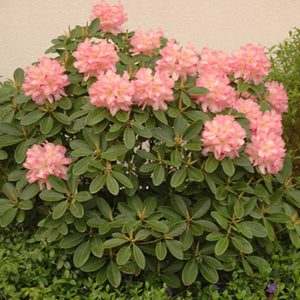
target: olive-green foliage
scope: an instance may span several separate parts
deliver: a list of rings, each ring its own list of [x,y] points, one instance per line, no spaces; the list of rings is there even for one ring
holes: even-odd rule
[[[213,118],[216,114],[203,112],[188,95],[208,93],[207,89],[195,86],[196,76],[184,82],[178,80],[173,89],[174,99],[170,104],[167,111],[155,111],[149,106],[144,110],[134,105],[128,112],[120,111],[113,117],[107,110],[90,104],[88,96],[88,88],[96,79],[91,77],[86,83],[73,65],[72,53],[87,36],[97,39],[105,38],[116,46],[120,59],[116,67],[119,75],[128,70],[133,78],[137,69],[143,66],[153,68],[159,56],[150,57],[139,55],[131,57],[129,40],[133,33],[122,33],[116,36],[97,31],[100,21],[94,20],[89,27],[77,27],[68,34],[53,40],[54,45],[48,51],[57,55],[57,59],[64,63],[71,84],[66,89],[67,97],[53,103],[40,106],[24,95],[21,85],[24,80],[24,71],[17,68],[12,81],[3,82],[0,92],[0,226],[13,227],[20,222],[36,231],[36,238],[50,242],[59,241],[59,247],[72,256],[72,265],[84,272],[94,274],[98,284],[106,282],[117,288],[128,275],[150,274],[174,288],[191,285],[195,281],[214,283],[219,281],[219,272],[232,271],[242,266],[248,274],[253,268],[268,269],[269,264],[257,249],[261,247],[269,252],[279,247],[278,238],[285,231],[296,248],[300,246],[300,222],[297,210],[300,206],[300,192],[294,189],[291,180],[291,167],[288,159],[281,173],[263,175],[254,167],[241,148],[240,157],[232,160],[226,158],[219,162],[211,154],[207,157],[201,154],[202,146],[200,135],[204,122]],[[28,184],[26,170],[22,165],[26,158],[26,151],[34,144],[40,144],[47,141],[67,147],[67,156],[72,158],[72,163],[69,167],[66,181],[52,175],[48,177],[53,189],[40,191],[38,183]],[[264,85],[244,84],[241,79],[230,84],[240,92],[248,92],[257,97],[265,92]],[[227,109],[221,114],[231,114],[247,131],[248,120],[236,111]]]
[[[289,100],[289,111],[287,114],[283,114],[284,139],[285,139],[287,149],[293,160],[294,175],[299,177],[298,181],[300,187],[300,28],[294,28],[294,30],[289,32],[289,38],[285,40],[277,45],[275,45],[268,49],[268,54],[272,63],[269,76],[265,79],[268,81],[277,81],[282,83],[286,90]]]

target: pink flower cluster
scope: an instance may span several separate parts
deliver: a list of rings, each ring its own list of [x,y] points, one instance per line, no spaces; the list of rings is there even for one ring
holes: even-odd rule
[[[109,109],[112,116],[114,116],[118,110],[123,110],[128,111],[132,103],[132,97],[134,93],[134,88],[132,84],[129,80],[129,76],[128,72],[124,72],[122,77],[110,70],[103,74],[99,75],[97,78],[98,80],[90,86],[89,90],[90,102],[94,105],[98,107],[105,107]]]
[[[264,49],[262,45],[255,46],[251,44],[247,44],[238,50],[234,50],[232,54],[232,63],[233,73],[235,78],[243,78],[245,82],[252,81],[256,85],[262,82],[264,76],[268,75],[271,64],[264,52]]]
[[[22,86],[26,96],[31,96],[34,102],[39,105],[43,105],[47,99],[52,104],[54,100],[56,101],[60,100],[63,96],[67,96],[63,88],[71,83],[68,80],[68,76],[63,73],[66,71],[65,67],[60,65],[58,61],[44,57],[39,60],[39,64],[35,66],[30,66],[26,68],[25,76],[25,80]]]
[[[121,32],[123,32],[122,24],[126,22],[128,19],[127,20],[127,15],[128,14],[124,13],[124,8],[120,1],[117,5],[110,5],[108,4],[103,0],[100,3],[93,6],[92,13],[93,13],[91,17],[90,16],[90,20],[94,20],[95,18],[99,18],[100,20],[100,26],[99,30],[116,35]]]
[[[143,110],[146,106],[152,106],[154,110],[162,109],[163,110],[167,110],[168,107],[165,101],[170,101],[174,100],[173,93],[172,89],[175,83],[173,79],[169,78],[168,74],[158,71],[152,76],[152,69],[148,68],[141,68],[136,74],[136,79],[133,83],[135,91],[133,98],[134,102],[137,102],[139,107],[141,105]]]
[[[233,159],[239,156],[238,150],[244,145],[246,136],[246,131],[239,123],[235,121],[233,116],[229,115],[216,115],[212,121],[206,121],[204,125],[204,129],[202,133],[203,149],[201,154],[206,155],[210,152],[214,154],[215,159],[219,160],[219,161],[226,157]]]
[[[186,49],[180,49],[179,45],[173,40],[169,40],[164,48],[159,51],[162,56],[162,58],[156,61],[157,66],[156,67],[156,71],[160,71],[167,72],[176,82],[180,76],[184,81],[187,79],[187,76],[195,76],[197,73],[197,65],[199,60],[197,51],[188,41]]]
[[[48,190],[52,188],[48,180],[48,175],[54,175],[63,179],[66,180],[67,169],[66,165],[72,164],[71,158],[65,157],[66,148],[60,145],[55,145],[46,141],[43,145],[34,145],[29,149],[27,151],[27,156],[26,160],[22,166],[30,170],[25,174],[29,183],[37,182],[41,190],[45,187],[45,183]]]
[[[205,87],[211,91],[208,94],[196,96],[192,96],[197,104],[201,104],[201,107],[204,112],[210,111],[215,113],[216,112],[220,112],[228,107],[232,107],[236,99],[236,93],[234,88],[229,85],[230,81],[227,77],[221,74],[221,75],[215,72],[208,71],[200,75],[196,82],[196,86],[201,86]]]
[[[164,34],[160,28],[159,28],[157,32],[152,31],[154,30],[149,30],[147,33],[143,34],[143,32],[139,29],[136,30],[134,35],[132,39],[131,37],[130,43],[133,47],[133,49],[128,50],[133,54],[131,55],[136,55],[141,54],[151,56],[155,54],[156,53],[152,50],[161,46],[160,37],[164,37]]]
[[[272,105],[276,112],[280,114],[284,112],[288,112],[288,99],[287,94],[284,88],[282,83],[279,83],[275,81],[271,81],[273,82],[266,82],[265,85],[268,89],[267,96],[266,100]]]
[[[93,45],[87,37],[85,42],[79,44],[77,50],[72,54],[77,60],[73,65],[78,69],[79,73],[84,73],[84,80],[87,81],[91,77],[96,77],[101,74],[109,70],[116,71],[116,64],[120,59],[115,49],[114,45],[108,43],[105,39],[101,39],[99,43]]]

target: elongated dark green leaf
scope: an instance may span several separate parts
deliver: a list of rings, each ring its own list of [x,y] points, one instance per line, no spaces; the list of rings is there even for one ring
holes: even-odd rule
[[[46,116],[48,117],[45,117],[41,120],[40,125],[40,129],[43,134],[47,134],[52,130],[54,122],[53,123],[53,118],[50,116]]]
[[[219,164],[219,161],[217,160],[212,156],[210,156],[206,161],[205,166],[205,170],[207,173],[211,173],[215,171],[217,168]]]
[[[160,110],[153,110],[153,113],[156,118],[161,122],[164,124],[168,125],[168,122],[165,114],[164,111]]]
[[[178,259],[183,259],[183,253],[182,246],[180,242],[176,240],[166,240],[166,244],[168,249],[173,256]]]
[[[18,207],[20,208],[18,209],[25,210],[29,210],[33,208],[33,204],[31,200],[22,200],[24,201],[20,201]]]
[[[9,225],[12,222],[16,215],[18,211],[18,209],[17,207],[13,207],[11,208],[10,208],[4,212],[0,219],[0,223],[1,227],[5,227]]]
[[[107,113],[108,112],[104,109],[100,107],[98,107],[91,111],[90,111],[86,117],[86,121],[85,119],[86,124],[91,126],[101,122],[106,117]]]
[[[73,233],[63,238],[59,244],[60,247],[64,249],[72,248],[78,245],[84,240],[85,236],[84,234],[78,233]]]
[[[209,282],[214,284],[218,282],[219,278],[218,274],[215,268],[214,268],[210,266],[205,263],[201,263],[199,267],[199,269],[203,277]]]
[[[203,125],[203,121],[202,120],[198,120],[194,122],[186,129],[186,130],[183,135],[183,140],[187,141],[190,140],[191,140],[197,137],[202,129]]]
[[[222,168],[225,174],[231,177],[234,175],[235,171],[235,169],[233,161],[228,158],[224,158],[221,162]]]
[[[187,170],[187,174],[189,179],[196,182],[202,182],[204,179],[204,175],[201,170],[192,166],[189,166]]]
[[[239,250],[244,253],[249,254],[253,252],[253,250],[252,246],[249,241],[239,236],[235,236],[230,238],[234,246]]]
[[[89,240],[80,244],[76,249],[74,253],[73,259],[74,265],[76,268],[80,268],[81,267],[85,264],[89,257],[91,252],[91,249],[90,240]]]
[[[100,20],[99,18],[95,18],[91,23],[89,26],[88,30],[88,34],[91,36],[93,35],[99,30],[100,26]]]
[[[106,261],[106,259],[100,259],[93,256],[92,255],[80,269],[81,271],[89,273],[92,272],[96,271],[100,269],[105,265]]]
[[[183,269],[182,274],[182,281],[186,287],[190,285],[196,280],[198,273],[198,266],[195,260],[194,259],[187,261]]]
[[[152,176],[152,181],[155,186],[157,186],[159,185],[164,181],[165,177],[165,169],[163,165],[157,165],[154,169]]]
[[[124,144],[127,149],[132,149],[134,147],[136,140],[135,133],[133,129],[129,127],[126,127],[123,134]]]
[[[85,173],[86,171],[87,173],[88,167],[88,161],[89,157],[85,157],[81,159],[76,162],[73,167],[73,174],[76,175],[81,175]]]
[[[155,254],[158,260],[162,261],[163,260],[164,260],[167,254],[167,249],[166,245],[164,241],[160,241],[156,243],[155,250]]]
[[[122,184],[126,187],[131,189],[132,187],[133,189],[133,185],[132,183],[127,176],[121,173],[117,172],[112,172],[112,176],[115,178]]]
[[[114,145],[112,146],[107,150],[101,154],[101,157],[108,160],[117,160],[118,158],[119,157],[125,154],[128,150],[124,145],[118,144],[119,145]]]
[[[159,232],[165,233],[168,232],[169,229],[167,225],[161,221],[155,220],[147,220],[147,224],[149,225],[155,230]]]
[[[118,195],[119,191],[119,186],[118,182],[113,176],[109,175],[107,176],[106,177],[106,185],[110,193],[114,195]]]
[[[107,240],[101,245],[105,248],[113,248],[121,245],[128,242],[126,239],[114,238]]]
[[[2,150],[0,150],[0,160],[4,160],[7,159],[8,155],[6,151]]]
[[[40,192],[40,188],[39,188],[38,184],[34,183],[32,184],[30,184],[25,187],[22,193],[22,199],[26,200],[30,200],[31,199],[35,196]]]
[[[57,192],[62,193],[66,193],[67,189],[66,184],[62,179],[57,177],[54,175],[48,175],[48,179],[53,189],[54,188]]]
[[[118,265],[122,265],[126,264],[131,256],[131,247],[129,246],[125,246],[123,247],[118,251],[116,261]]]
[[[209,89],[206,88],[201,86],[195,86],[197,87],[193,87],[187,90],[186,93],[193,95],[204,95],[209,93]]]
[[[176,170],[173,174],[171,178],[170,186],[171,185],[173,187],[177,187],[181,185],[184,181],[186,177],[187,173],[185,168],[181,168],[181,169]]]
[[[66,125],[70,125],[72,122],[70,118],[65,114],[55,111],[54,113],[53,111],[53,115],[55,119],[61,123]]]
[[[19,127],[11,123],[1,122],[0,125],[1,131],[9,135],[16,136],[23,136],[23,131],[22,133],[21,127]]]
[[[38,109],[31,112],[30,112],[23,117],[20,123],[22,125],[29,125],[35,123],[41,119],[44,115],[46,113]]]
[[[218,256],[223,254],[227,249],[229,245],[229,239],[226,237],[222,237],[222,238],[218,240],[215,246],[215,254]]]
[[[102,257],[104,252],[103,241],[98,235],[95,235],[93,239],[92,238],[91,247],[91,251],[93,255],[99,258],[101,258]]]
[[[40,198],[46,201],[51,201],[51,202],[55,201],[59,201],[65,198],[65,195],[57,192],[53,190],[43,190],[40,194]]]
[[[89,189],[91,194],[95,194],[96,193],[102,189],[106,181],[106,176],[103,174],[101,174],[99,175],[93,179],[90,185]]]
[[[121,281],[121,274],[119,269],[117,265],[114,261],[111,260],[106,270],[106,274],[107,278],[112,286],[116,288],[120,285]]]
[[[89,192],[85,191],[81,191],[77,193],[74,196],[74,200],[80,202],[85,202],[91,199],[92,199],[92,195]]]
[[[55,206],[53,210],[52,217],[54,220],[58,219],[64,215],[68,207],[69,203],[68,201],[63,201],[61,202]]]
[[[29,145],[26,141],[19,143],[16,148],[14,154],[15,159],[17,163],[21,164],[25,161],[27,149],[28,149]]]
[[[21,68],[17,68],[14,72],[13,76],[16,83],[18,87],[22,87],[21,86],[24,82],[24,70]]]
[[[17,206],[14,204],[9,200],[4,198],[0,198],[0,215],[1,215],[6,211],[11,208]]]
[[[133,255],[135,260],[137,264],[141,269],[145,269],[146,262],[145,257],[142,251],[139,247],[134,244],[132,245],[133,249],[132,248],[133,252]]]
[[[74,217],[78,218],[82,218],[84,214],[84,209],[83,205],[79,202],[75,201],[70,204],[70,211]]]

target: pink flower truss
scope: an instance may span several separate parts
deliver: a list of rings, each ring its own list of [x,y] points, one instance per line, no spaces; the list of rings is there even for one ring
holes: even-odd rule
[[[199,68],[198,70],[200,74],[202,73],[215,72],[221,75],[227,75],[231,73],[232,73],[232,60],[227,54],[222,51],[215,51],[204,47],[200,53],[201,59],[198,66]]]
[[[263,77],[269,74],[269,68],[271,64],[264,52],[264,49],[262,45],[255,46],[251,44],[247,44],[238,50],[234,50],[232,54],[233,63],[232,64],[235,79],[236,78],[243,78],[245,82],[251,81],[256,85],[262,82]]]
[[[283,133],[282,126],[282,118],[280,114],[276,113],[277,112],[273,110],[271,111],[267,111],[263,114],[259,114],[256,119],[251,122],[249,126],[249,129],[254,133],[262,133],[262,132],[267,134],[270,133],[274,133],[280,135]]]
[[[267,99],[271,104],[277,113],[281,114],[284,112],[288,112],[288,99],[287,94],[284,88],[282,83],[279,83],[275,81],[271,81],[273,82],[266,82],[265,85],[268,89]]]
[[[285,144],[283,140],[280,135],[275,132],[267,132],[261,131],[252,135],[251,142],[247,144],[245,152],[249,154],[249,158],[254,166],[258,167],[262,174],[271,173],[277,173],[282,169],[285,153]]]
[[[135,93],[133,97],[133,101],[138,103],[138,106],[142,106],[143,110],[147,105],[152,106],[154,110],[167,110],[168,107],[165,101],[170,101],[174,100],[172,88],[175,84],[174,80],[165,73],[157,71],[153,76],[152,73],[152,69],[148,68],[141,68],[136,74],[136,79],[133,83],[135,89]]]
[[[239,123],[235,121],[234,117],[230,115],[218,115],[211,121],[207,121],[205,122],[201,140],[204,142],[203,147],[202,154],[206,155],[210,152],[214,153],[215,158],[220,161],[225,157],[229,157],[230,159],[234,159],[235,157],[239,157],[238,150],[244,145],[246,136],[246,131]]]
[[[110,5],[108,4],[103,0],[100,3],[93,6],[92,15],[89,20],[94,20],[95,18],[99,18],[100,20],[100,26],[99,30],[116,35],[119,33],[124,31],[122,27],[122,24],[126,22],[128,19],[127,20],[127,15],[128,14],[124,13],[124,8],[120,1],[117,5]]]
[[[60,65],[58,61],[44,57],[38,61],[41,62],[36,66],[30,66],[26,68],[25,76],[25,80],[22,86],[25,92],[25,96],[31,96],[34,102],[39,105],[43,105],[47,99],[52,104],[54,100],[56,101],[60,100],[62,96],[67,96],[63,88],[71,83],[68,80],[68,76],[63,73],[66,71],[65,67]]]
[[[65,157],[66,148],[60,145],[55,145],[52,143],[46,142],[42,145],[34,145],[29,149],[27,151],[27,155],[26,160],[23,165],[23,167],[29,169],[26,175],[28,182],[31,183],[37,182],[41,190],[43,189],[45,184],[48,190],[51,189],[51,185],[48,180],[48,175],[54,175],[63,179],[66,180],[67,169],[66,165],[72,164],[71,158]]]
[[[79,71],[79,73],[85,73],[84,80],[87,81],[91,77],[96,77],[101,74],[109,70],[116,71],[116,64],[120,59],[115,49],[114,45],[110,44],[105,40],[101,38],[100,43],[96,44],[92,44],[88,38],[86,38],[85,42],[79,44],[77,51],[74,52],[73,55],[77,60],[74,65]]]
[[[132,39],[131,37],[130,43],[133,47],[133,49],[128,50],[134,55],[142,54],[150,56],[154,55],[156,53],[152,50],[155,48],[159,48],[161,44],[160,40],[161,39],[159,38],[164,36],[164,34],[160,28],[159,28],[157,32],[152,31],[154,30],[150,30],[146,33],[144,35],[140,29],[136,30],[134,35]]]
[[[161,71],[166,72],[176,81],[180,77],[185,81],[187,78],[187,76],[195,76],[197,73],[197,66],[199,59],[198,54],[193,46],[188,41],[186,49],[180,49],[179,45],[173,40],[169,40],[164,48],[158,52],[162,55],[162,59],[156,61],[157,66],[156,67],[156,71]]]
[[[208,94],[196,96],[192,96],[197,104],[201,104],[202,110],[205,112],[209,111],[214,112],[220,112],[228,107],[232,107],[234,102],[236,101],[236,93],[234,88],[229,85],[230,81],[226,76],[219,75],[214,72],[209,72],[200,75],[196,82],[196,86],[201,86],[205,87],[211,91]]]
[[[257,124],[257,119],[262,116],[262,112],[260,110],[260,105],[252,100],[250,99],[252,98],[246,99],[240,98],[233,104],[233,108],[240,112],[245,114],[246,118],[253,124]],[[252,127],[256,127],[258,125],[252,125]],[[251,127],[251,125],[248,126]]]
[[[132,97],[134,93],[134,88],[132,84],[129,80],[130,76],[129,76],[128,72],[124,72],[123,77],[109,70],[106,74],[102,74],[97,77],[98,80],[90,86],[89,90],[90,102],[94,105],[98,107],[106,107],[110,112],[113,117],[119,110],[123,110],[128,111],[130,106],[132,105]]]

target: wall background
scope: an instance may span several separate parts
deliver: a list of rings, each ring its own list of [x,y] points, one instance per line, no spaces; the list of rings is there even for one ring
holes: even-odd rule
[[[144,31],[161,27],[167,37],[177,39],[183,46],[188,39],[199,51],[204,47],[225,51],[229,54],[235,49],[248,43],[259,44],[268,47],[279,42],[288,37],[288,32],[295,27],[300,27],[300,0],[153,0],[121,0],[129,19],[124,27],[132,31],[140,27]],[[0,74],[5,78],[12,78],[13,71],[18,67],[24,68],[44,55],[44,51],[50,47],[52,39],[62,34],[67,30],[69,25],[72,29],[75,25],[84,25],[89,19],[93,5],[101,0],[1,0],[0,17]],[[111,4],[115,4],[119,1],[111,0],[105,0]]]

